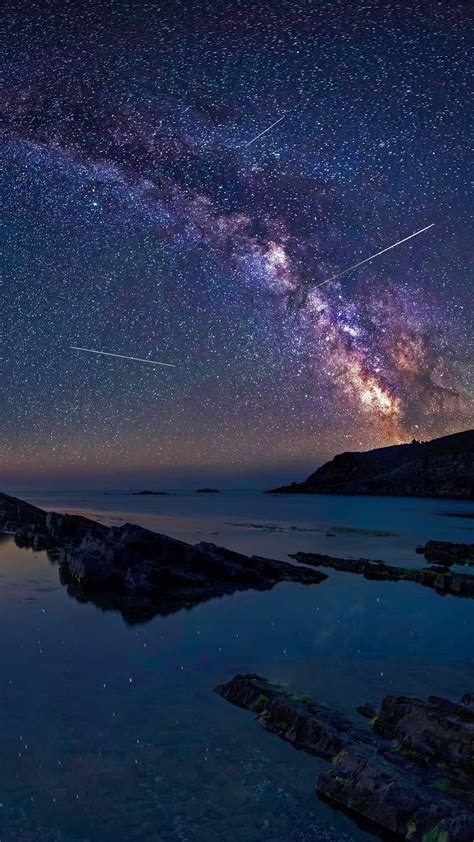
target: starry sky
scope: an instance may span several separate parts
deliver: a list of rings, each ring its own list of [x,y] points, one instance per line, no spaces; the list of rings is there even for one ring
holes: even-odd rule
[[[2,16],[1,168],[2,200],[1,368],[2,376],[0,469],[6,484],[70,487],[114,487],[151,482],[157,487],[206,480],[234,487],[301,478],[334,453],[447,434],[471,425],[473,381],[469,276],[468,128],[466,50],[467,4],[460,2],[276,0],[178,0],[158,2],[7,0]],[[432,229],[323,287],[320,282],[432,222]],[[174,363],[173,369],[73,351],[71,345]],[[280,122],[254,142],[249,141],[281,117]]]

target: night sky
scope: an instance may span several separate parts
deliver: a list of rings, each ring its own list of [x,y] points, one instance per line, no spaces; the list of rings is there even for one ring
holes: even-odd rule
[[[7,2],[2,12],[1,170],[2,174],[1,396],[1,473],[6,483],[87,487],[219,481],[231,486],[300,479],[336,452],[446,434],[468,427],[472,419],[470,350],[467,68],[465,55],[467,4],[460,2],[316,2],[238,2],[51,2]],[[432,222],[434,228],[325,286],[315,287],[327,278]],[[71,345],[174,363],[173,369],[73,351]],[[252,144],[250,140],[283,115],[284,119]]]

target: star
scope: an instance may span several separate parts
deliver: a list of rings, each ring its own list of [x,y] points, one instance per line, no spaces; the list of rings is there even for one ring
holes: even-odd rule
[[[289,462],[310,467],[342,450],[361,449],[446,434],[467,427],[472,416],[472,369],[467,172],[467,73],[457,4],[429,2],[409,8],[397,1],[357,7],[341,2],[267,4],[192,4],[185,1],[181,15],[173,2],[129,6],[73,3],[55,11],[14,1],[4,13],[6,79],[0,152],[4,197],[4,269],[0,295],[2,311],[2,475],[5,483],[68,486],[134,485],[160,473],[160,480],[215,472],[266,486]],[[435,227],[385,254],[384,245],[425,224]],[[167,369],[106,357],[105,353],[169,361]],[[101,357],[70,352],[72,345],[101,350]]]

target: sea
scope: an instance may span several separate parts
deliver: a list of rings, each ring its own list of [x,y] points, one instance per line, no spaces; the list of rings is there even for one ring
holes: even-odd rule
[[[455,700],[474,688],[474,601],[441,595],[416,583],[367,581],[358,575],[327,570],[328,578],[320,584],[281,583],[268,591],[241,591],[129,626],[120,613],[76,600],[60,582],[58,568],[44,553],[16,547],[12,536],[0,536],[0,842],[258,842],[344,842],[384,838],[318,798],[314,782],[326,762],[300,751],[259,727],[252,713],[233,706],[214,693],[214,687],[240,673],[257,673],[360,718],[354,708],[365,701],[377,705],[386,694],[441,695]],[[431,539],[474,542],[474,506],[469,502],[433,499],[285,495],[275,496],[253,491],[224,491],[215,495],[178,491],[167,496],[143,496],[125,492],[18,492],[17,496],[47,509],[79,513],[112,525],[129,521],[192,543],[206,541],[246,553],[287,560],[290,553],[309,551],[416,566],[425,564],[415,547]]]

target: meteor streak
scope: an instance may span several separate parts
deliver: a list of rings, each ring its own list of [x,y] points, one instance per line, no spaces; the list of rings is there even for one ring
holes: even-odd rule
[[[373,255],[359,262],[316,285],[314,288],[318,288],[334,280],[359,267],[369,261],[377,257],[401,244],[422,233],[435,225],[433,223],[425,227],[393,244]]]
[[[284,115],[281,117],[264,130],[251,140],[245,144],[244,143],[245,148],[253,143],[262,136],[268,132],[272,128],[276,125],[283,120],[286,115]]]
[[[84,348],[76,346],[70,346],[71,349],[95,354],[99,355],[103,355],[129,360],[144,362],[152,365],[156,365],[170,367],[175,367],[175,365],[163,362],[156,361],[148,359],[132,357],[119,354]]]

